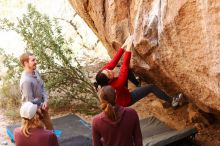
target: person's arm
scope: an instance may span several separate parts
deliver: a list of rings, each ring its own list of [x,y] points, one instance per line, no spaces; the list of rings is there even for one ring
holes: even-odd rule
[[[43,101],[42,107],[44,110],[48,110],[48,95],[45,88],[43,80],[42,81],[41,76],[40,74],[36,69],[35,73],[37,76],[38,80],[40,80],[41,84],[42,97],[44,102]]]
[[[44,83],[42,85],[42,90],[43,94],[42,92],[43,96],[44,102],[48,102],[48,95],[46,91]]]
[[[123,45],[122,46],[114,56],[112,60],[102,68],[102,70],[106,69],[113,70],[117,64],[124,52],[125,51],[124,49],[125,47],[127,52],[128,51],[130,52],[131,47],[133,43],[133,36],[128,36]]]
[[[22,144],[20,142],[19,129],[17,128],[15,128],[13,132],[15,142],[16,146],[22,146]]]
[[[129,67],[131,55],[131,50],[133,46],[133,36],[129,36],[126,40],[125,45],[126,43],[127,48],[126,46],[126,52],[124,56],[123,62],[121,67],[119,75],[116,81],[115,79],[111,84],[114,88],[119,88],[126,85],[124,84],[127,82],[128,74]]]
[[[24,81],[21,85],[21,91],[22,99],[23,103],[25,101],[33,101],[34,99],[33,94],[33,90],[31,81]]]
[[[44,84],[43,82],[42,86],[43,96],[44,101],[42,105],[42,107],[44,110],[48,110],[48,95],[45,89]]]
[[[98,133],[96,125],[96,121],[97,120],[93,119],[92,124],[92,138],[93,146],[103,146],[102,142],[101,141],[101,136],[99,132]]]
[[[59,144],[56,136],[53,132],[50,136],[49,141],[49,145],[52,146],[59,146]]]
[[[40,73],[36,70],[35,72],[37,75],[38,80],[39,79],[42,84],[41,85],[42,97],[43,95],[44,102],[48,102],[48,94],[47,94],[43,80],[42,81]]]
[[[128,74],[129,65],[131,56],[131,52],[127,51],[126,51],[123,61],[120,71],[118,78],[111,83],[111,85],[115,88],[120,88],[120,87],[124,86],[127,80]]]
[[[143,146],[142,133],[141,132],[139,118],[136,112],[137,111],[133,111],[135,112],[135,124],[133,136],[134,138],[134,142],[135,146]]]
[[[102,70],[106,69],[113,70],[117,64],[124,52],[124,49],[122,48],[121,47],[115,55],[114,55],[113,59],[102,68]]]

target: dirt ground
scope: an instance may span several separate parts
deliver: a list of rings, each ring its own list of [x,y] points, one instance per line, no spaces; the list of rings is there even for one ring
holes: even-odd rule
[[[164,108],[159,99],[152,95],[149,95],[132,106],[138,113],[140,119],[142,119],[149,116],[155,116],[170,126],[176,129],[182,129],[188,127],[199,127],[197,123],[193,123],[188,120],[188,114],[189,116],[187,109],[188,105],[187,104],[183,106],[176,109],[170,108]],[[220,146],[220,122],[216,122],[211,125],[204,127],[198,129],[198,133],[196,135],[196,142],[202,146]],[[10,141],[7,135],[6,134],[6,125],[7,125],[12,122],[8,120],[5,116],[0,114],[0,145],[4,145],[4,142],[7,142],[7,146],[15,146]],[[52,114],[54,118],[62,116],[68,113],[68,111],[63,111],[61,112]],[[82,114],[77,114],[84,119],[89,122],[91,122],[92,118],[92,116],[86,116]]]
[[[146,118],[146,117],[150,116],[154,116],[164,122],[171,127],[177,129],[183,129],[187,127],[196,127],[198,131],[196,135],[196,143],[202,146],[220,146],[220,123],[219,121],[215,121],[214,123],[207,126],[201,126],[201,121],[193,121],[193,122],[189,120],[189,109],[188,111],[189,104],[184,104],[183,106],[179,107],[176,109],[174,109],[170,107],[166,108],[162,105],[162,101],[152,94],[151,94],[146,97],[136,103],[136,104],[132,105],[132,109],[133,107],[138,113],[140,119]],[[92,116],[89,116],[81,114],[76,114],[81,117],[86,121],[91,123],[92,119]],[[129,87],[131,91],[132,90],[135,89],[133,85],[129,83]],[[58,115],[62,115],[66,113],[65,112],[62,112]],[[53,115],[57,115],[55,112]]]
[[[11,143],[10,139],[9,138],[6,133],[6,126],[12,122],[13,121],[7,120],[9,119],[5,117],[2,113],[3,113],[1,109],[0,112],[0,146],[6,145],[9,146],[15,146],[15,144]]]

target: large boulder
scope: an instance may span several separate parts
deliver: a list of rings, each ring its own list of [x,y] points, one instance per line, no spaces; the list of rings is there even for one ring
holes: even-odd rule
[[[136,73],[148,81],[156,84],[170,94],[173,94],[179,91],[183,92],[189,100],[197,105],[201,109],[206,112],[216,113],[220,111],[220,0],[132,0],[69,0],[71,4],[78,13],[95,33],[108,50],[111,57],[123,43],[129,34],[134,34],[134,41],[135,49],[132,56],[131,64]]]

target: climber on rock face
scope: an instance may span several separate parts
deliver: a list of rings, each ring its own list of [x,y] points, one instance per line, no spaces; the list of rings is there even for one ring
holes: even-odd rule
[[[156,86],[156,85],[152,84],[148,84],[141,87],[138,87],[131,92],[128,89],[126,85],[128,79],[133,75],[129,69],[129,65],[131,56],[131,50],[133,47],[133,36],[129,36],[126,40],[125,42],[115,55],[112,60],[108,63],[97,73],[96,78],[96,82],[95,84],[97,91],[99,86],[104,87],[102,86],[110,85],[115,89],[116,93],[116,102],[117,104],[125,107],[130,106],[149,94],[152,93],[161,99],[172,105],[172,107],[176,107],[179,106],[181,100],[183,95],[180,92],[177,96],[173,97],[169,96]],[[124,52],[126,52],[125,53],[122,64],[120,69],[120,73],[118,75],[113,71]],[[134,85],[138,86],[138,83]]]

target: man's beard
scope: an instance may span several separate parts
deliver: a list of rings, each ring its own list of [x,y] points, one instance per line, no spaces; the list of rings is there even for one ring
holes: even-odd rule
[[[35,70],[36,69],[36,65],[32,65],[34,66],[30,66],[28,67],[32,70]]]

